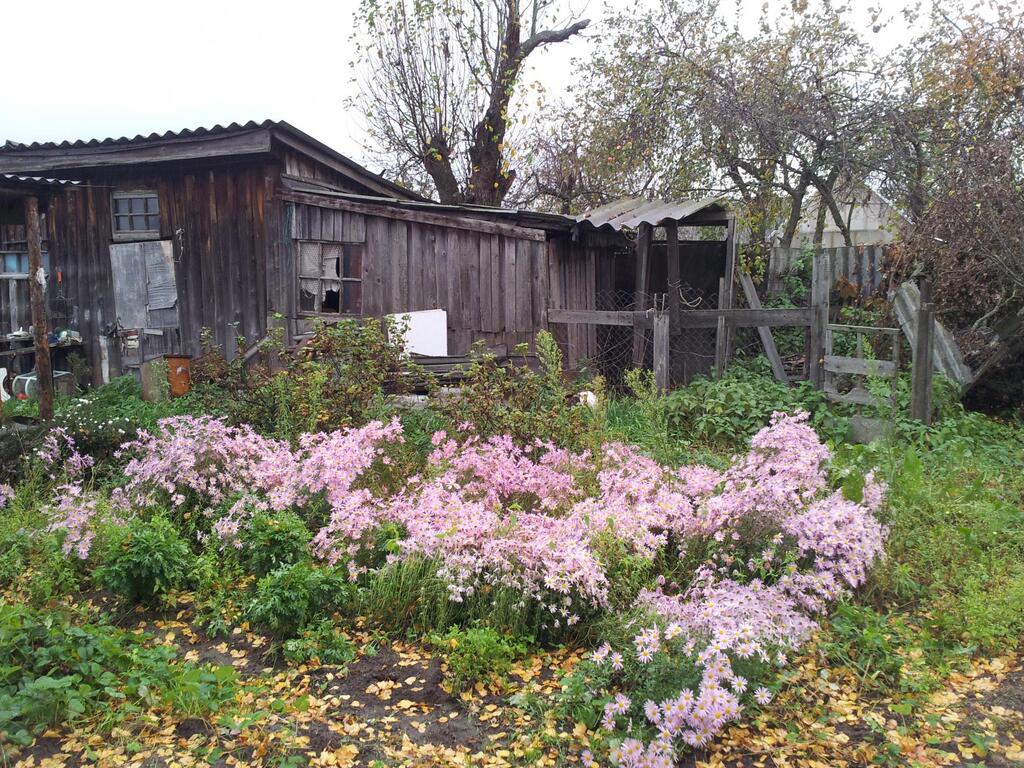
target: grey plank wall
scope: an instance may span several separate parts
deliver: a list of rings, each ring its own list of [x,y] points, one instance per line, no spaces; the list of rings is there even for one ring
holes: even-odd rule
[[[374,316],[429,309],[447,310],[449,354],[466,354],[475,340],[480,340],[489,346],[505,347],[509,352],[519,343],[532,343],[537,331],[546,327],[549,276],[549,243],[451,226],[340,210],[301,203],[285,203],[291,211],[291,240],[315,239],[364,243],[363,278],[363,315]],[[283,270],[292,273],[291,291],[298,291],[294,265],[285,265]]]
[[[868,245],[820,249],[827,255],[832,285],[843,278],[858,288],[858,292],[863,299],[874,295],[883,288],[887,245]],[[783,277],[803,261],[805,265],[809,275],[810,259],[805,256],[803,249],[789,248],[773,248],[770,254],[768,274],[768,295],[779,295],[783,289]]]

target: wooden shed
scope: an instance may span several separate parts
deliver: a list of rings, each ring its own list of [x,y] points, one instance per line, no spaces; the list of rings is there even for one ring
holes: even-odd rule
[[[378,176],[288,124],[269,121],[129,138],[0,146],[0,172],[56,176],[76,181],[53,195],[45,224],[50,263],[48,292],[61,295],[66,312],[50,322],[80,332],[97,383],[137,367],[146,360],[167,353],[198,354],[202,330],[207,327],[231,357],[238,334],[253,342],[263,336],[275,315],[283,318],[290,341],[307,331],[315,317],[330,320],[439,308],[447,311],[448,354],[465,354],[474,340],[509,349],[547,327],[548,308],[570,307],[595,308],[600,282],[614,279],[614,256],[626,243],[620,231],[581,226],[574,218],[516,210],[436,204]],[[557,334],[570,353],[570,364],[593,354],[592,330],[558,327]],[[0,316],[0,332],[9,331]]]

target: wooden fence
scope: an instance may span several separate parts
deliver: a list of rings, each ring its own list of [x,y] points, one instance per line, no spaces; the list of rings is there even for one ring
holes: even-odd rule
[[[842,278],[856,288],[861,298],[869,298],[883,289],[884,283],[887,245],[869,245],[818,249],[810,253],[805,249],[776,247],[770,250],[768,269],[767,291],[769,296],[777,296],[784,291],[784,275],[808,266],[808,260],[815,253],[823,254],[826,260],[827,274],[833,286]]]
[[[670,388],[670,337],[675,334],[685,334],[688,329],[716,328],[716,374],[722,375],[731,356],[731,336],[737,328],[756,328],[777,379],[788,382],[771,333],[772,328],[793,327],[806,329],[805,361],[807,378],[815,387],[825,390],[832,401],[868,404],[871,400],[857,382],[849,393],[841,392],[837,386],[838,376],[889,378],[892,383],[889,399],[895,415],[896,384],[900,363],[901,334],[895,329],[875,329],[829,324],[829,298],[834,279],[833,263],[828,252],[817,252],[812,258],[809,306],[801,308],[767,309],[761,307],[749,275],[740,274],[740,286],[750,307],[667,311],[665,300],[655,301],[655,308],[641,311],[608,311],[584,309],[548,309],[546,319],[549,324],[632,327],[639,338],[649,329],[653,330],[653,368],[657,385],[664,392]],[[935,327],[934,308],[925,297],[914,319],[914,334],[909,334],[914,363],[913,372],[911,416],[926,423],[930,422]],[[866,359],[861,336],[881,332],[889,337],[893,346],[891,360]],[[848,357],[834,355],[832,345],[833,333],[849,331],[857,334],[857,355]]]

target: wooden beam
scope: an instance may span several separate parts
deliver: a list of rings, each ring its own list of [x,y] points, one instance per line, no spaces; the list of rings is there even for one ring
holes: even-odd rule
[[[720,319],[728,319],[735,328],[768,327],[808,327],[812,325],[814,312],[811,308],[787,308],[781,309],[686,310],[680,313],[680,324],[682,328],[716,328]],[[622,326],[628,327],[640,322],[645,330],[652,327],[649,310],[640,312],[624,311],[549,309],[547,313],[547,322]]]
[[[35,360],[40,418],[49,422],[53,417],[53,387],[52,368],[48,338],[49,332],[46,315],[44,291],[46,278],[42,267],[41,240],[38,206],[38,199],[34,196],[27,196],[24,201],[24,209],[30,278],[29,283],[30,300],[34,339],[36,351]]]
[[[650,249],[653,227],[649,224],[643,223],[638,226],[636,249],[636,266],[634,304],[634,311],[644,311],[647,307],[647,300],[650,283]],[[637,328],[634,333],[632,359],[633,367],[639,367],[643,365],[645,353],[645,334],[641,329]]]
[[[894,375],[895,367],[891,360],[879,360],[830,355],[825,355],[823,364],[826,372],[832,373],[875,377],[880,378],[890,378]]]
[[[278,196],[283,200],[316,207],[348,211],[368,215],[405,221],[409,221],[490,234],[504,235],[518,239],[542,242],[547,240],[546,231],[454,214],[404,208],[382,204],[374,204],[295,191],[281,191]]]
[[[635,325],[637,314],[646,319],[647,312],[619,311],[548,309],[547,314],[547,323],[570,323],[621,326],[631,327]]]
[[[756,327],[764,349],[772,368],[775,378],[781,382],[788,384],[789,380],[769,327],[762,325]],[[756,310],[763,308],[750,275],[744,271],[740,271],[740,283],[749,307]]]

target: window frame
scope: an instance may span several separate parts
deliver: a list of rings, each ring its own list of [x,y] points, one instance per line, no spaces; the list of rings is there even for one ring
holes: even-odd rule
[[[145,188],[132,188],[130,189],[116,189],[111,193],[110,204],[110,215],[112,240],[116,242],[129,242],[161,239],[161,210],[159,193],[155,189]],[[146,200],[154,199],[156,203],[156,212],[150,212],[144,203],[144,210],[140,213],[118,213],[117,208],[117,201],[140,199]],[[142,217],[148,228],[150,218],[155,216],[157,220],[157,229],[127,230],[118,230],[118,219],[123,218],[128,220],[130,227],[134,218]]]
[[[335,319],[363,317],[363,294],[365,247],[365,241],[345,241],[304,238],[294,240],[296,268],[296,306],[298,317]],[[336,277],[327,277],[324,273],[325,258],[324,253],[325,246],[356,249],[359,254],[358,278],[340,274]],[[318,290],[315,296],[315,303],[320,303],[320,298],[324,293],[323,282],[340,283],[339,312],[330,312],[319,309],[310,310],[302,308],[303,281],[316,280]],[[314,276],[303,272],[301,250],[304,245],[318,245],[320,274]],[[358,284],[358,311],[344,311],[344,284]],[[344,250],[337,256],[344,263]]]

